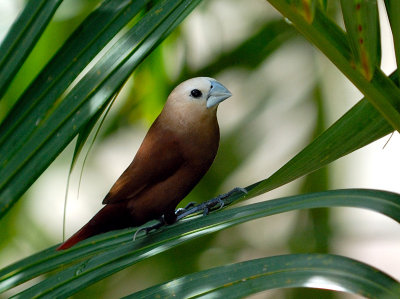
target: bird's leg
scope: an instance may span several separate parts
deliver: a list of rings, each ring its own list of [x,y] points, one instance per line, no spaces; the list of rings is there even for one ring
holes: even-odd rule
[[[219,203],[219,208],[217,209],[220,209],[224,207],[225,203],[223,200],[233,194],[233,193],[240,192],[247,194],[247,190],[244,188],[240,187],[236,187],[226,193],[218,195],[218,196],[206,202],[206,207],[203,212],[203,215],[207,215],[209,213],[210,209],[218,205]]]
[[[191,215],[199,212],[202,211],[204,216],[208,214],[212,208],[213,208],[218,205],[220,210],[225,204],[223,200],[224,199],[237,192],[242,192],[246,194],[247,194],[247,190],[245,188],[237,187],[226,193],[220,195],[216,197],[182,212],[180,210],[177,214],[176,212],[177,217],[176,221],[178,221],[183,218],[189,215]]]
[[[223,200],[224,199],[235,193],[240,192],[246,194],[248,193],[246,189],[242,187],[236,187],[234,188],[228,192],[220,195],[213,199],[211,199],[211,201],[215,199],[217,199],[217,202],[222,202],[222,206],[219,207],[222,208],[224,203]]]
[[[248,192],[245,188],[241,187],[236,187],[234,188],[230,191],[220,196],[223,196],[224,198],[229,196],[234,193],[239,192],[243,192],[241,193],[247,194]]]
[[[203,210],[203,215],[205,216],[209,213],[211,209],[219,205],[219,209],[223,208],[225,204],[224,199],[237,192],[241,192],[247,194],[247,189],[240,187],[236,187],[228,192],[220,195],[214,198],[200,204],[196,205],[195,206],[196,202],[191,202],[183,208],[178,209],[175,211],[176,219],[172,222],[167,222],[164,215],[159,219],[159,222],[147,227],[144,227],[137,230],[134,235],[133,240],[135,240],[138,233],[144,231],[146,235],[152,230],[156,230],[160,228],[165,225],[174,223],[189,215],[195,214]]]
[[[138,234],[139,233],[143,231],[145,232],[145,235],[147,235],[150,231],[159,229],[160,228],[165,225],[166,225],[166,223],[163,216],[158,219],[159,222],[154,224],[150,226],[144,227],[141,228],[136,231],[133,237],[133,241],[135,241]]]
[[[165,225],[174,223],[179,220],[178,219],[172,215],[174,219],[172,222],[170,218],[171,223],[167,222],[165,217],[164,215],[158,219],[159,222],[152,225],[151,226],[143,227],[137,230],[134,235],[133,240],[134,241],[139,233],[144,231],[146,235],[153,230],[156,230],[160,228]],[[189,202],[184,208],[180,208],[175,211],[175,216],[179,216],[181,214],[185,213],[188,209],[193,208],[196,204],[196,202]]]

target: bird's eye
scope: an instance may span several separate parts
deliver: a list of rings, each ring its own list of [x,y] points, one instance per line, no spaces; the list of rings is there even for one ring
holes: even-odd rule
[[[195,97],[193,98],[198,98],[202,96],[202,92],[201,91],[197,89],[193,89],[191,92],[191,96]]]

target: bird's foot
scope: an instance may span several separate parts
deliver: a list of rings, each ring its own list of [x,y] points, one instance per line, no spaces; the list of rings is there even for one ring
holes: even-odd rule
[[[193,206],[190,208],[186,209],[186,207],[183,209],[178,209],[176,212],[177,217],[176,221],[178,221],[183,218],[189,215],[195,214],[201,211],[203,212],[203,216],[208,215],[211,209],[212,209],[219,205],[218,210],[224,207],[225,204],[223,199],[224,199],[237,192],[242,192],[246,194],[247,194],[247,190],[245,188],[237,187],[226,193],[220,195],[196,206],[191,205]]]
[[[209,214],[210,210],[218,206],[218,210],[224,207],[225,205],[224,199],[237,192],[241,192],[247,194],[247,190],[245,188],[237,187],[230,191],[200,204],[196,205],[196,202],[191,202],[183,208],[177,209],[175,212],[176,218],[175,222],[176,222],[189,215],[195,214],[202,211],[204,216]],[[145,232],[146,236],[150,232],[158,229],[167,224],[167,223],[163,215],[159,220],[159,222],[154,224],[150,226],[140,228],[134,234],[133,239],[135,242],[137,235],[141,232]]]
[[[241,187],[236,187],[234,188],[228,192],[220,195],[216,197],[218,198],[222,199],[221,200],[226,198],[235,193],[241,192],[242,193],[247,194],[248,192],[245,188]]]
[[[160,228],[166,224],[166,223],[163,217],[162,216],[159,220],[159,222],[154,224],[150,226],[144,227],[141,228],[136,231],[133,237],[133,241],[135,241],[137,236],[140,232],[145,232],[145,236],[146,235],[153,230],[156,230]]]
[[[163,216],[158,219],[159,222],[154,224],[150,226],[144,227],[141,228],[136,231],[133,237],[133,241],[135,241],[138,234],[142,232],[145,232],[145,235],[149,234],[151,231],[156,230],[162,227],[163,226],[168,224],[164,217],[165,216]],[[195,202],[191,202],[184,207],[185,208],[180,208],[175,211],[175,215],[178,217],[180,215],[184,213],[189,209],[194,207],[196,204]],[[176,220],[174,222],[178,221],[177,217]]]
[[[179,208],[175,211],[175,215],[178,216],[184,213],[190,209],[191,208],[195,207],[196,203],[197,202],[192,202],[188,203],[185,207],[181,208]]]

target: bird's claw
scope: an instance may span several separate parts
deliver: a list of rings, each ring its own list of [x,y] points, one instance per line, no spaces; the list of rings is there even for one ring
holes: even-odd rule
[[[205,216],[209,214],[210,210],[218,205],[219,205],[218,210],[222,209],[224,206],[225,205],[223,200],[224,199],[219,196],[216,197],[204,203],[203,216]]]
[[[175,211],[175,215],[178,216],[184,213],[190,209],[191,208],[195,207],[196,203],[197,202],[192,202],[188,203],[185,207],[181,208],[179,208]]]
[[[178,221],[185,217],[189,215],[195,214],[201,211],[203,211],[203,216],[205,216],[209,213],[211,209],[219,204],[220,205],[219,209],[223,207],[224,203],[222,199],[219,196],[212,199],[197,205],[191,208],[178,213],[176,221]]]
[[[240,192],[246,194],[249,192],[244,188],[242,187],[236,187],[234,188],[228,192],[218,196],[221,199],[227,198],[228,197],[234,193]]]
[[[216,197],[208,201],[209,203],[207,206],[211,208],[219,204],[219,206],[218,210],[222,209],[223,208],[225,204],[224,199],[229,197],[230,196],[235,193],[240,192],[247,194],[248,193],[246,189],[241,187],[236,187],[226,193],[219,195]],[[208,215],[208,212],[207,213]]]
[[[191,202],[183,208],[177,209],[175,212],[176,218],[176,222],[189,215],[195,214],[203,210],[203,216],[207,216],[212,209],[219,205],[218,210],[222,209],[225,205],[224,199],[237,192],[241,192],[247,194],[247,189],[240,187],[236,187],[228,192],[220,195],[214,198],[200,204],[196,205],[196,202]],[[141,232],[144,231],[146,235],[152,230],[156,230],[165,225],[167,223],[162,216],[158,223],[150,226],[141,228],[136,231],[133,237],[133,240],[136,240],[137,235]]]
[[[188,209],[193,207],[198,203],[194,202],[189,202],[183,209],[187,210]]]
[[[209,214],[210,210],[218,205],[219,205],[218,210],[223,208],[225,206],[225,202],[222,200],[237,192],[242,192],[246,194],[247,194],[247,190],[245,188],[239,187],[235,187],[235,188],[228,192],[220,195],[212,199],[200,204],[196,206],[195,206],[191,205],[192,203],[191,203],[183,209],[179,209],[176,213],[177,217],[177,221],[189,215],[190,215],[203,211],[203,216],[205,216]],[[192,208],[188,209],[187,208],[190,204]]]
[[[160,220],[159,218],[159,222],[154,224],[150,226],[144,227],[141,228],[136,231],[133,237],[133,241],[135,241],[137,236],[139,233],[144,231],[146,235],[153,230],[156,230],[165,225],[165,222],[162,216]]]

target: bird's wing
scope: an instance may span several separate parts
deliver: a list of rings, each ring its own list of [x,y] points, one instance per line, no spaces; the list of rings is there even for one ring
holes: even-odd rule
[[[134,199],[144,190],[166,179],[175,173],[182,165],[184,161],[179,144],[173,132],[164,130],[155,122],[150,129],[136,155],[134,159],[127,169],[123,173],[112,187],[104,199],[102,204],[109,204]]]

